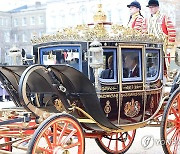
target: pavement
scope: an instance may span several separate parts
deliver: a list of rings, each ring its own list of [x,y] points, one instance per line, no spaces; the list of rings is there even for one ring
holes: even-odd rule
[[[164,153],[162,147],[159,143],[158,141],[160,141],[160,127],[143,127],[145,128],[141,128],[137,129],[135,138],[133,143],[129,150],[125,153],[128,154],[162,154]],[[104,153],[98,146],[94,140],[95,139],[87,139],[86,137],[85,142],[85,154],[104,154]],[[0,102],[0,108],[6,108],[15,107],[14,103],[11,101],[7,102]],[[147,137],[151,137],[153,140],[150,141],[157,141],[152,143],[150,143],[148,147],[144,148],[144,138],[146,138]],[[20,150],[14,149],[13,150],[13,154],[25,154],[25,152]]]

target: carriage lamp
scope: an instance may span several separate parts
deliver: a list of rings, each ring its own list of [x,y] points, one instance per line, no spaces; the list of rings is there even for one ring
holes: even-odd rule
[[[9,49],[9,55],[10,61],[10,65],[22,65],[21,54],[21,53],[20,49],[15,46],[13,46],[13,47]]]
[[[179,67],[180,65],[180,47],[179,45],[176,49],[175,54],[175,62]]]
[[[95,86],[97,90],[98,88],[98,70],[101,66],[102,68],[103,62],[103,53],[102,44],[99,42],[95,40],[96,41],[93,41],[90,45],[90,47],[88,51],[89,51],[89,63],[90,67],[92,67],[94,71],[95,81]]]

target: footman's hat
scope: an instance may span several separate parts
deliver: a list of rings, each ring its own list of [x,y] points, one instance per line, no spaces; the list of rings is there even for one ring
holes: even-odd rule
[[[149,0],[148,5],[145,7],[154,6],[159,6],[159,4],[158,0]]]
[[[139,2],[135,1],[132,2],[128,5],[126,6],[130,8],[132,6],[133,6],[140,9],[141,11],[141,6]]]

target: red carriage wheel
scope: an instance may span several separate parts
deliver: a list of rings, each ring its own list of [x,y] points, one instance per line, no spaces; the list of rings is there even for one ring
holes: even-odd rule
[[[105,153],[109,153],[114,154],[124,153],[129,149],[133,142],[135,137],[136,131],[137,130],[133,130],[131,131],[125,132],[113,133],[108,135],[104,135],[100,137],[95,139],[98,145]]]
[[[176,154],[180,153],[180,147],[178,147],[180,142],[179,139],[180,141],[180,88],[178,88],[171,96],[168,101],[166,108],[165,108],[162,120],[161,127],[161,141],[164,152],[170,154]]]
[[[7,137],[0,137],[0,143],[6,143],[11,141],[11,138]],[[12,145],[11,144],[6,146],[5,146],[1,148],[0,149],[3,150],[8,151],[12,151]]]
[[[28,150],[27,154],[49,154],[70,153],[75,153],[82,154],[84,153],[85,141],[83,132],[82,128],[80,124],[73,116],[65,114],[56,114],[51,116],[42,123],[35,132],[29,144]]]

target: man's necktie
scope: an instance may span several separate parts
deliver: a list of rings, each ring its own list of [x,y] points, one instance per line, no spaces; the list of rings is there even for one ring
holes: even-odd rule
[[[130,70],[129,73],[129,77],[132,77],[132,70]]]
[[[109,70],[109,77],[107,78],[112,79],[113,79],[113,70]]]

